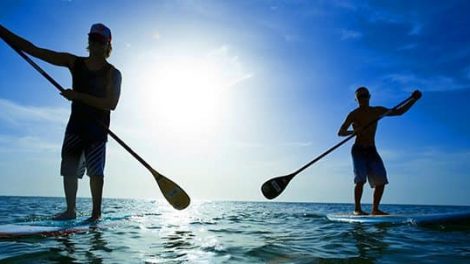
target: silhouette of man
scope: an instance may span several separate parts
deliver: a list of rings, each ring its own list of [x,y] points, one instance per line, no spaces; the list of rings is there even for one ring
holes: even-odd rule
[[[364,184],[368,181],[370,185],[374,190],[373,198],[372,215],[384,215],[388,214],[379,209],[380,202],[384,191],[384,188],[388,181],[385,168],[382,160],[375,147],[375,136],[377,128],[377,121],[364,129],[372,121],[387,113],[387,116],[398,116],[406,113],[421,96],[421,92],[417,90],[413,92],[412,98],[399,108],[391,110],[381,106],[370,106],[369,101],[371,96],[367,88],[361,87],[355,91],[355,96],[358,103],[359,107],[349,113],[344,122],[341,126],[338,133],[339,136],[348,136],[353,134],[356,130],[357,134],[351,151],[352,155],[355,176],[354,181],[355,184],[354,193],[355,202],[354,215],[364,215],[368,214],[361,209],[361,201]],[[351,125],[354,130],[348,130]]]
[[[72,89],[67,89],[61,94],[71,102],[71,114],[66,129],[62,148],[61,175],[62,175],[67,208],[64,212],[57,214],[54,219],[63,220],[76,218],[76,197],[78,186],[78,179],[83,177],[85,170],[90,178],[90,186],[93,205],[92,214],[89,220],[94,221],[99,220],[101,216],[102,193],[104,182],[105,153],[107,138],[107,130],[102,126],[109,127],[110,121],[110,111],[116,108],[120,95],[121,73],[106,60],[110,55],[112,49],[111,42],[111,30],[102,24],[93,24],[87,37],[89,57],[81,57],[68,53],[58,52],[37,47],[30,42],[16,35],[4,27],[0,25],[0,36],[6,41],[16,48],[54,65],[66,67],[70,70],[73,82]]]

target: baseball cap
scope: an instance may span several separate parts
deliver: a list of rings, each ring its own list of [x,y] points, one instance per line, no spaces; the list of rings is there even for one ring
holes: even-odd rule
[[[91,27],[89,34],[88,34],[90,39],[96,40],[103,43],[110,43],[112,38],[110,29],[103,24],[99,23],[95,24],[94,23]]]

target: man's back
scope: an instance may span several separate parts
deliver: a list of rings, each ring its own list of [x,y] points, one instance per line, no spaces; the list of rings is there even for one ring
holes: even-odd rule
[[[356,137],[355,143],[359,145],[366,146],[375,146],[375,136],[377,128],[377,122],[369,124],[385,113],[388,109],[384,107],[379,106],[375,107],[367,106],[361,106],[353,110],[350,114],[350,118],[354,131],[360,131]],[[361,129],[366,126],[369,125],[369,127],[364,130]]]

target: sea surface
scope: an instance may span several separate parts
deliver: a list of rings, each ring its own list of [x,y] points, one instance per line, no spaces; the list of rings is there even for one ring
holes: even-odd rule
[[[98,226],[85,232],[53,237],[32,237],[12,239],[0,239],[0,263],[282,263],[470,263],[470,223],[419,226],[410,224],[390,225],[337,223],[326,220],[325,213],[351,212],[352,204],[246,202],[227,202],[195,201],[185,211],[177,211],[168,206],[165,201],[117,199],[104,199],[103,207],[104,215],[103,220]],[[0,197],[0,225],[29,221],[46,220],[64,207],[64,198],[20,197]],[[394,213],[435,213],[469,211],[470,207],[445,206],[385,205],[381,208]],[[87,216],[91,205],[91,199],[82,198],[77,201],[80,216]]]

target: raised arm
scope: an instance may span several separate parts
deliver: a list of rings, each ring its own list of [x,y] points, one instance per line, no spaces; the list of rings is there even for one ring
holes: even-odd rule
[[[354,133],[354,131],[350,130],[348,130],[352,123],[352,113],[350,113],[346,118],[342,125],[341,126],[338,132],[338,136],[348,136]]]
[[[50,50],[40,48],[23,38],[15,34],[4,27],[5,26],[0,25],[0,37],[14,47],[23,51],[31,55],[54,65],[67,67],[70,68],[72,67],[76,57],[74,55],[67,53],[57,52]]]
[[[399,116],[405,113],[421,98],[422,94],[419,90],[415,90],[412,94],[413,99],[409,101],[400,107],[391,111],[387,116]]]

